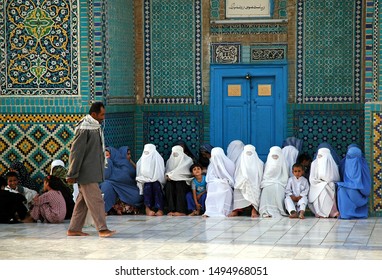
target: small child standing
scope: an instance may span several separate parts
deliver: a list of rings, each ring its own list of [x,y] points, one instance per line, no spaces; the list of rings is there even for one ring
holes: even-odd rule
[[[191,183],[191,192],[188,192],[186,196],[188,208],[192,213],[188,216],[193,216],[200,215],[201,211],[205,211],[205,202],[207,194],[206,184],[206,177],[203,173],[203,168],[201,164],[197,163],[191,165],[190,170],[194,177]]]
[[[64,221],[66,214],[67,209],[65,199],[61,191],[64,186],[61,185],[62,181],[57,177],[49,175],[44,179],[44,183],[43,194],[36,196],[33,200],[33,205],[31,210],[29,219],[23,222],[35,222],[39,220],[43,222],[54,223],[60,223]]]
[[[288,180],[287,187],[286,185],[285,192],[286,195],[285,200],[285,206],[290,215],[288,216],[291,218],[297,218],[304,219],[305,210],[308,202],[309,183],[307,179],[303,176],[304,172],[304,167],[300,163],[295,163],[292,168],[293,175]]]

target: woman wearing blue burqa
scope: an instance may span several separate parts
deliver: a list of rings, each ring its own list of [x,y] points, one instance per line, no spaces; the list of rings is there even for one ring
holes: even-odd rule
[[[341,219],[359,219],[368,217],[368,200],[371,189],[371,177],[369,168],[365,158],[363,157],[361,149],[355,146],[351,146],[348,150],[345,158],[342,162],[343,166],[342,168],[343,172],[343,182],[337,182],[338,187],[337,191],[338,207]]]
[[[108,213],[118,201],[118,200],[124,203],[128,209],[123,209],[122,212],[130,213],[129,209],[133,209],[134,213],[137,208],[141,207],[143,198],[139,193],[139,189],[136,182],[136,170],[130,159],[130,151],[128,146],[121,146],[118,150],[112,147],[108,147],[107,149],[110,153],[110,157],[108,159],[108,165],[105,169],[105,180],[100,184],[101,190],[104,196],[105,206],[105,212]],[[116,209],[118,214],[120,214],[117,209]]]

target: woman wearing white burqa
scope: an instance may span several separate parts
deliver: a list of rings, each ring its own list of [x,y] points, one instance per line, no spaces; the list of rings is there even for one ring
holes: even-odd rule
[[[309,180],[310,182],[310,188],[308,196],[308,205],[316,217],[326,218],[331,217],[335,218],[339,216],[335,196],[335,182],[340,181],[339,169],[328,148],[319,148],[316,159],[312,162]]]
[[[259,158],[254,146],[249,144],[245,146],[236,164],[235,174],[234,197],[234,205],[233,207],[234,211],[229,215],[230,217],[237,216],[242,209],[251,206],[251,217],[253,218],[258,217],[261,190],[260,185],[262,180],[263,174],[264,162]]]
[[[227,148],[227,157],[236,164],[238,159],[240,156],[244,148],[245,144],[240,140],[232,140],[234,141],[230,142]]]
[[[143,195],[146,215],[151,216],[162,216],[164,212],[164,198],[163,187],[166,181],[165,176],[165,165],[163,157],[157,152],[155,145],[151,144],[146,144],[143,151],[142,155],[138,161],[136,165],[136,169],[137,173],[136,178],[137,184],[141,194]]]
[[[207,187],[207,197],[205,202],[206,210],[203,217],[226,217],[232,210],[235,164],[226,156],[222,148],[216,147],[211,150],[211,156],[206,177]]]
[[[285,189],[289,176],[286,160],[284,158],[281,148],[277,146],[271,147],[265,164],[263,178],[261,184],[261,189],[260,206],[259,210],[261,217],[265,218],[274,217],[288,216],[285,210],[285,206],[284,202],[285,196]]]
[[[299,152],[299,150],[295,147],[291,145],[288,145],[284,147],[283,146],[282,150],[285,160],[286,160],[289,173],[289,177],[293,176],[292,168],[295,163],[296,163]]]
[[[192,158],[186,155],[182,146],[178,145],[172,147],[172,152],[169,159],[167,160],[165,170],[165,175],[167,181],[165,187],[165,195],[167,203],[168,211],[168,216],[182,216],[186,215],[188,210],[187,207],[186,195],[191,189],[190,185],[193,177],[191,173],[190,168],[193,163]]]

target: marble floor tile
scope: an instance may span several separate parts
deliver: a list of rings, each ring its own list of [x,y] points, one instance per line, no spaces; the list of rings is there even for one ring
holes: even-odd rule
[[[223,218],[179,217],[148,217],[143,215],[131,216],[124,216],[107,216],[107,222],[110,228],[117,230],[117,234],[110,238],[99,238],[96,229],[92,226],[83,229],[91,235],[86,237],[67,237],[66,232],[69,224],[68,220],[61,224],[45,224],[41,223],[27,224],[0,225],[0,260],[246,260],[250,259],[277,260],[382,260],[382,218],[371,217],[365,220],[352,220],[318,219],[310,216],[303,220],[284,218],[266,219],[245,217]]]

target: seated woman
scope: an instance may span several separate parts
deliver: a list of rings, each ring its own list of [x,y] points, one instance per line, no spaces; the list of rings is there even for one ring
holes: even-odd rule
[[[234,140],[230,142],[227,148],[227,156],[230,160],[236,164],[236,163],[242,152],[244,148],[245,144],[240,140]]]
[[[146,215],[151,216],[162,216],[164,212],[164,198],[163,187],[165,183],[165,166],[163,157],[157,152],[155,145],[151,144],[145,144],[143,152],[141,157],[137,163],[137,175],[136,180],[141,194],[143,194]]]
[[[371,189],[371,177],[369,168],[365,158],[362,155],[361,149],[355,146],[353,146],[348,149],[344,162],[343,160],[343,182],[337,182],[338,190],[337,188],[338,210],[339,210],[341,219],[360,219],[368,217],[368,201]]]
[[[192,178],[192,175],[189,169],[193,163],[192,158],[185,154],[184,150],[182,146],[177,145],[172,148],[172,152],[169,159],[167,160],[165,170],[165,176],[167,181],[164,188],[168,211],[168,216],[183,216],[187,214],[187,206],[186,195],[190,190],[190,186]]]
[[[107,159],[108,163],[107,168],[105,168],[105,180],[99,185],[104,196],[105,206],[105,211],[107,214],[111,210],[117,208],[117,214],[130,213],[136,213],[142,204],[142,196],[139,191],[135,178],[136,178],[136,170],[131,161],[131,155],[128,146],[123,146],[118,150],[112,147],[108,148],[110,152],[110,157]],[[118,203],[118,205],[114,204]]]
[[[194,154],[188,146],[185,141],[181,140],[178,140],[172,144],[172,147],[176,146],[180,146],[182,147],[185,154],[193,160],[193,162],[197,162],[197,159]]]
[[[310,188],[308,196],[308,205],[316,217],[324,218],[331,217],[337,218],[339,214],[337,207],[335,196],[336,195],[335,188],[335,183],[340,180],[339,169],[328,148],[319,148],[316,159],[312,162],[309,181],[310,183]]]
[[[340,156],[339,155],[335,149],[328,143],[326,142],[324,142],[320,144],[319,145],[317,148],[317,152],[314,156],[313,160],[315,160],[316,159],[318,154],[318,150],[322,148],[326,148],[330,150],[330,152],[331,156],[337,165],[338,166],[340,166],[341,160],[342,157]]]
[[[205,173],[207,172],[208,166],[210,162],[211,155],[211,151],[213,148],[213,146],[207,143],[204,144],[199,147],[199,156],[198,163],[201,164],[202,168],[202,172]]]
[[[261,184],[261,191],[260,204],[259,211],[262,218],[279,217],[284,216],[288,216],[285,209],[284,199],[285,197],[285,190],[289,176],[289,172],[287,168],[287,164],[282,152],[281,148],[277,146],[271,147],[265,164],[263,178]]]
[[[298,149],[291,145],[288,145],[282,148],[282,152],[287,163],[287,167],[289,172],[289,177],[293,176],[292,167],[297,161],[298,156],[299,152]]]
[[[216,147],[211,150],[211,158],[206,177],[207,187],[207,197],[205,202],[206,210],[203,217],[227,217],[232,211],[233,205],[233,190],[235,182],[234,180],[235,166],[234,162],[226,156],[222,148]]]
[[[61,180],[63,189],[61,191],[64,197],[66,202],[67,210],[65,219],[70,219],[72,215],[74,207],[74,201],[72,198],[73,189],[73,185],[67,183],[66,180],[67,170],[63,161],[59,160],[54,160],[51,164],[51,170],[50,175],[51,175],[60,179]]]
[[[264,163],[262,161],[259,157],[254,146],[249,144],[249,145],[244,146],[244,149],[239,158],[236,165],[235,175],[234,196],[234,211],[229,215],[230,217],[237,216],[243,209],[247,207],[251,207],[251,217],[253,218],[258,217],[259,210],[260,196],[261,190],[260,185],[262,180]]]
[[[60,179],[54,176],[48,175],[44,180],[44,184],[43,193],[33,199],[33,205],[30,211],[30,216],[22,222],[34,222],[38,221],[50,223],[60,223],[64,221],[67,211],[65,199],[61,191],[67,187],[62,184],[62,182]]]

